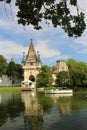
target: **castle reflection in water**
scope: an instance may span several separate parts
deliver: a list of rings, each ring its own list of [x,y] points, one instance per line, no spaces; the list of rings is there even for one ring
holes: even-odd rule
[[[68,95],[70,96],[66,95],[66,97],[64,94],[63,97],[62,98],[61,95],[44,95],[42,99],[39,98],[39,100],[43,100],[40,102],[38,100],[37,95],[35,91],[30,91],[32,92],[22,92],[21,97],[22,95],[22,100],[24,104],[25,108],[25,123],[27,127],[29,124],[29,128],[32,130],[37,130],[44,129],[45,123],[46,125],[48,120],[49,124],[52,122],[49,121],[50,119],[48,114],[48,119],[46,115],[46,114],[43,114],[47,112],[48,113],[49,110],[45,110],[48,109],[50,109],[54,107],[54,108],[56,107],[57,108],[56,111],[58,111],[53,113],[57,113],[56,117],[59,118],[61,117],[59,116],[63,116],[69,113],[70,111],[71,103],[70,99],[71,101],[71,96],[73,95]],[[58,103],[58,99],[61,97],[62,100],[62,103],[60,100]],[[63,98],[64,96],[64,102],[63,102]],[[43,125],[43,129],[42,127]],[[43,102],[45,103],[42,103]]]
[[[43,122],[43,110],[41,106],[38,102],[37,98],[36,97],[36,93],[32,91],[30,92],[22,92],[21,96],[22,94],[22,101],[24,102],[25,108],[25,113],[24,111],[25,115],[25,121],[27,124],[25,125],[29,125],[30,129],[33,130],[37,130],[41,129]]]

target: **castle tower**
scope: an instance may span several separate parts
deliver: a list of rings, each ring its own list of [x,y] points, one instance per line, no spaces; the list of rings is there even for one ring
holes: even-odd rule
[[[36,54],[36,52],[34,46],[32,42],[32,39],[30,45],[25,61],[24,62],[23,68],[24,70],[24,80],[29,80],[33,82],[35,82],[35,81],[37,74],[39,74],[41,68],[41,64],[39,52]]]
[[[56,67],[55,65],[54,73],[56,74],[61,71],[68,71],[68,67],[65,62],[64,60],[60,60],[56,62]]]

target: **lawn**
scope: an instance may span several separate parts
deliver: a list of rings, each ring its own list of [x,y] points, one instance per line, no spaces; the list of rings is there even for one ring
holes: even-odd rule
[[[21,88],[19,87],[0,87],[0,92],[20,92],[21,90]]]

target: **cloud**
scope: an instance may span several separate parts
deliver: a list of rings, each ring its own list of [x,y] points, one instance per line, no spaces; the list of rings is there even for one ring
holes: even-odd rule
[[[87,48],[85,48],[83,49],[78,51],[78,52],[83,54],[87,54]]]
[[[48,45],[48,41],[44,40],[43,41],[39,40],[37,46],[36,45],[36,50],[40,51],[40,54],[42,58],[49,58],[57,56],[61,55],[60,54],[60,52],[59,51],[52,48],[50,48],[52,47]]]
[[[29,47],[30,46],[25,47],[27,46],[20,45],[20,43],[17,43],[13,41],[6,40],[2,40],[1,42],[0,40],[0,54],[4,56],[7,60],[12,58],[13,56],[15,59],[20,61],[22,59],[23,52],[25,52],[27,54]],[[44,40],[44,41],[39,40],[38,43],[35,48],[37,50],[35,51],[40,51],[40,54],[42,61],[46,59],[48,62],[49,65],[49,62],[53,63],[57,62],[55,61],[61,59],[66,59],[70,57],[66,55],[62,55],[60,51],[51,47],[49,44],[49,41]],[[21,56],[21,59],[20,58]]]
[[[86,44],[87,38],[87,29],[85,32],[82,37],[79,38],[75,40],[74,38],[67,38],[69,37],[65,34],[63,29],[60,29],[60,27],[56,28],[53,28],[50,24],[49,28],[47,25],[43,25],[43,30],[37,31],[32,28],[32,26],[29,26],[25,27],[25,31],[22,25],[18,24],[17,23],[17,18],[16,16],[17,8],[15,8],[15,5],[11,4],[11,6],[13,14],[13,21],[12,18],[11,11],[9,6],[7,6],[7,13],[9,17],[9,19],[6,15],[4,5],[2,10],[2,6],[0,3],[0,10],[1,14],[0,21],[0,54],[5,55],[3,56],[9,57],[16,56],[14,57],[21,56],[22,56],[23,52],[26,52],[27,55],[27,53],[29,45],[27,46],[22,45],[22,44],[26,44],[27,45],[26,41],[32,38],[33,39],[34,39],[37,52],[38,51],[40,51],[41,58],[42,60],[46,60],[49,64],[49,62],[55,63],[56,60],[65,59],[67,59],[71,57],[68,55],[74,55],[72,54],[73,52],[71,46],[72,45],[74,49],[75,54],[80,53],[87,53],[87,42]],[[85,12],[87,16],[87,0],[81,1],[83,0],[78,0],[79,9]],[[73,10],[72,9],[73,13],[75,12],[74,8]],[[15,41],[11,41],[11,39],[13,40]],[[10,39],[10,40],[7,39],[11,38]],[[3,39],[4,37],[4,41]],[[86,19],[87,21],[87,18]],[[39,44],[36,44],[37,43]]]
[[[62,60],[60,59],[66,60],[70,58],[70,56],[69,55],[65,55],[60,52],[56,47],[55,49],[53,42],[52,44],[50,40],[38,40],[38,43],[35,48],[38,52],[39,51],[42,63],[48,65],[53,66],[56,62],[58,60]]]
[[[82,46],[87,47],[87,30],[86,30],[83,36],[78,38],[78,39],[75,40],[75,42],[77,45],[81,45]]]
[[[1,41],[0,42],[0,54],[6,56],[4,57],[9,57],[7,58],[14,56],[19,56],[17,55],[22,56],[23,52],[27,52],[28,48],[23,46],[18,43],[17,43],[13,41],[3,40]]]
[[[4,19],[0,19],[0,28],[5,29],[10,29],[10,28],[12,25],[13,24],[9,21]]]
[[[83,37],[81,38],[77,40],[76,39],[76,44],[79,45],[86,47],[87,47],[87,43],[86,40],[87,42],[87,37]]]
[[[47,32],[51,34],[49,35],[54,35],[54,31],[56,31],[58,35],[59,34],[61,30],[62,33],[64,31],[59,27],[55,29],[55,27],[54,29],[51,23],[48,28],[48,25],[45,24],[45,21],[41,23],[41,24],[43,28],[42,30],[38,31],[33,29],[33,26],[31,25],[23,27],[22,25],[17,23],[17,19],[18,19],[16,16],[18,10],[16,6],[15,5],[15,0],[13,0],[11,3],[11,10],[9,6],[9,5],[6,4],[6,12],[5,9],[4,4],[1,4],[1,8],[2,7],[0,10],[2,13],[3,14],[1,18],[0,19],[0,29],[7,30],[5,31],[9,33],[9,34],[13,32],[13,34],[20,34],[24,33],[29,36],[30,33],[32,33],[38,36],[38,37],[42,35],[43,35],[44,32]]]
[[[74,50],[78,53],[86,54],[87,52],[87,29],[84,34],[82,34],[84,35],[78,38],[79,39],[74,40],[74,47],[73,45]]]
[[[37,51],[40,51],[41,58],[48,58],[50,60],[55,61],[53,60],[64,59],[68,58],[70,57],[66,55],[62,55],[60,51],[57,49],[53,48],[53,44],[50,43],[50,41],[44,40],[39,40],[37,45],[36,48]]]
[[[87,0],[81,1],[83,0],[78,0],[78,5],[79,9],[87,14]]]
[[[87,54],[87,27],[86,29],[82,36],[75,40],[74,41],[74,46],[73,47],[76,53],[78,53]],[[83,0],[78,0],[78,6],[80,10],[81,11],[85,13],[85,21],[87,25],[87,0],[81,1]]]

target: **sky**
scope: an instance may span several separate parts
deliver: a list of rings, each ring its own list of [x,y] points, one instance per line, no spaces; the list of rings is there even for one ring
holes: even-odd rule
[[[0,55],[2,55],[6,58],[8,63],[9,63],[12,57],[14,58],[15,62],[21,64],[22,59],[24,51],[27,56],[27,54],[31,39],[32,39],[36,52],[39,51],[41,60],[43,65],[53,66],[55,65],[57,60],[65,60],[65,61],[71,58],[72,58],[78,61],[87,62],[87,27],[86,29],[82,36],[78,38],[77,39],[73,37],[73,38],[68,37],[66,33],[60,27],[56,28],[54,28],[51,26],[43,25],[44,27],[43,29],[38,31],[33,29],[33,27],[32,26],[28,26],[24,28],[22,25],[17,24],[17,16],[16,18],[17,7],[16,9],[14,3],[15,2],[11,3],[11,9],[10,6],[5,4],[4,2],[0,2]],[[87,25],[87,0],[78,0],[78,3],[79,9],[85,13],[85,19]],[[72,13],[75,13],[75,10],[72,9]]]

